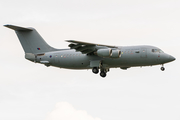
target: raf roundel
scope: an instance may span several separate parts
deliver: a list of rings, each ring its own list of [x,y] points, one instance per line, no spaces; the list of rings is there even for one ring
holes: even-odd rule
[[[50,58],[52,58],[52,55],[50,55]]]

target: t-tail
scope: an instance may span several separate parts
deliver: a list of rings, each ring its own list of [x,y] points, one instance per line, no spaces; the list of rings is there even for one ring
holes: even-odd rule
[[[34,28],[27,28],[11,25],[4,25],[4,26],[9,28],[15,30],[15,34],[16,33],[23,48],[25,53],[25,58],[29,60],[34,61],[37,55],[46,53],[47,52],[56,51],[59,49],[56,49],[48,45],[45,41]]]

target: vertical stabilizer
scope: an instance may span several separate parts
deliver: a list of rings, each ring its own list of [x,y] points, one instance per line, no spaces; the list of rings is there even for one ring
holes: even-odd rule
[[[4,25],[4,26],[9,28],[15,30],[16,33],[23,48],[26,54],[27,53],[31,53],[36,54],[48,52],[52,51],[56,51],[58,50],[48,45],[44,40],[34,28],[25,28],[12,25]]]

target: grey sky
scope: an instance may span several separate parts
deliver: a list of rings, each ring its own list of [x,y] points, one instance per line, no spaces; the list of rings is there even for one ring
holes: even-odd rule
[[[136,1],[130,0],[123,1],[119,0],[113,0],[109,1],[105,0],[93,0],[89,1],[75,0],[58,1],[58,0],[45,1],[41,0],[37,1],[33,0],[29,1],[19,0],[14,1],[8,0],[0,0],[0,47],[1,51],[0,64],[0,120],[10,120],[14,119],[23,120],[55,120],[59,119],[68,120],[80,120],[84,119],[95,120],[147,120],[158,120],[160,119],[167,120],[171,119],[176,120],[180,120],[180,75],[178,69],[180,65],[179,59],[180,59],[179,51],[180,45],[180,18],[179,14],[180,8],[180,0],[171,1],[167,0],[140,0]],[[3,27],[4,24],[11,24],[29,27],[34,27],[51,46],[58,48],[67,48],[68,44],[63,40],[72,39],[95,43],[124,46],[122,45],[153,45],[162,49],[163,51],[176,57],[176,61],[165,65],[166,70],[164,72],[160,71],[160,66],[137,68],[131,68],[126,71],[119,69],[111,69],[107,76],[104,80],[98,75],[92,74],[91,70],[82,70],[78,71],[48,67],[30,62],[24,59],[24,52],[15,34],[12,30]]]

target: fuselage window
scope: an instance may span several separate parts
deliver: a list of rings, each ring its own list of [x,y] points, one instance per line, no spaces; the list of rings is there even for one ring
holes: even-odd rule
[[[161,49],[160,52],[160,53],[164,53]]]
[[[157,53],[163,53],[163,51],[159,49],[152,49],[152,52]]]

